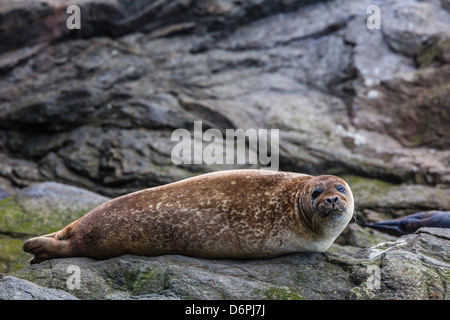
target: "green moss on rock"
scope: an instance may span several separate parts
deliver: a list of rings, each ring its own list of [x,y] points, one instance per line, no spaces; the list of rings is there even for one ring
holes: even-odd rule
[[[28,235],[32,236],[50,233],[60,230],[68,224],[77,219],[86,213],[86,210],[82,210],[78,212],[59,212],[50,207],[43,212],[43,208],[32,212],[25,212],[12,196],[1,201],[0,202],[0,233],[22,235]]]
[[[53,182],[46,182],[44,183],[36,184],[23,189],[14,196],[9,197],[0,201],[0,272],[10,272],[27,265],[31,256],[23,252],[22,247],[25,240],[31,237],[51,233],[60,230],[70,223],[79,218],[100,204],[105,202],[110,199],[95,193],[75,187]]]
[[[272,300],[305,300],[307,299],[300,294],[287,287],[271,287],[263,290],[258,290],[257,289],[256,296],[261,295],[263,299]]]
[[[136,278],[129,284],[131,288],[131,295],[138,295],[152,293],[156,293],[163,290],[165,286],[165,272],[166,272],[165,268],[159,267],[154,268],[138,274]]]
[[[13,272],[22,268],[26,267],[29,263],[31,256],[22,250],[23,239],[19,239],[7,236],[0,235],[0,273],[6,273]]]
[[[22,234],[28,233],[27,231],[33,228],[33,222],[27,217],[25,213],[18,204],[12,197],[8,197],[0,202],[0,232],[3,233],[24,233]]]
[[[417,61],[420,67],[421,68],[425,68],[430,66],[436,61],[440,61],[444,60],[444,53],[450,51],[450,39],[448,39],[440,42],[437,42],[430,46],[425,48],[419,53],[417,57]]]

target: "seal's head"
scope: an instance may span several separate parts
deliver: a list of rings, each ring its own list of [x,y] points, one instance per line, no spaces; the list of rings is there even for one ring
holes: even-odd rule
[[[354,211],[354,203],[352,191],[347,183],[342,179],[338,177],[330,175],[313,176],[307,183],[307,187],[303,188],[303,192],[299,201],[301,201],[300,205],[301,211],[305,212],[304,216],[309,226],[319,232],[322,230],[327,230],[327,233],[340,233],[350,221]]]
[[[310,192],[311,199],[314,210],[320,214],[322,218],[329,219],[341,219],[349,215],[352,216],[354,207],[352,191],[346,182],[342,179],[338,177],[329,175],[324,175],[313,178],[310,182],[313,186]]]

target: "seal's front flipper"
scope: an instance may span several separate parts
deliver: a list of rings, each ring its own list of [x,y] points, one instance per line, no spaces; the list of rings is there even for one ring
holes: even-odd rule
[[[74,221],[58,232],[57,231],[54,235],[54,238],[58,240],[63,240],[71,238],[73,234],[74,227],[78,224],[79,220],[79,219],[75,221]]]
[[[23,250],[34,255],[33,259],[29,262],[32,264],[39,263],[49,259],[66,257],[70,256],[69,248],[70,248],[69,244],[67,240],[58,240],[53,237],[48,235],[32,238],[26,241],[23,246]]]
[[[366,226],[382,232],[396,236],[400,236],[413,233],[418,229],[422,227],[431,227],[450,228],[450,212],[446,211],[428,211],[414,214],[404,217],[396,219],[366,224],[364,225]]]

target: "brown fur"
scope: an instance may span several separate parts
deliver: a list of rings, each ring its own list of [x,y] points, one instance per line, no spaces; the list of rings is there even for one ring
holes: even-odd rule
[[[298,251],[325,251],[348,223],[353,212],[353,200],[350,189],[343,179],[332,176],[312,176],[296,173],[255,170],[233,170],[206,174],[158,187],[147,189],[119,197],[103,204],[58,232],[48,235],[30,239],[24,243],[24,251],[34,254],[33,263],[61,257],[85,256],[97,259],[105,259],[126,254],[153,256],[167,254],[177,254],[209,258],[256,258],[271,257]],[[340,197],[341,211],[328,214],[325,198],[336,195]],[[311,198],[311,191],[320,184],[326,189],[314,204]],[[334,190],[337,184],[343,184],[348,191],[348,196]]]

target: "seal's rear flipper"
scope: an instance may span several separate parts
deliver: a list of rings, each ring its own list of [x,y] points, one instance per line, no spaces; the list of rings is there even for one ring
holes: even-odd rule
[[[400,236],[413,233],[418,229],[422,227],[431,227],[450,228],[450,212],[440,211],[427,211],[425,212],[421,212],[396,219],[377,222],[373,223],[365,224],[365,226],[372,228],[376,230],[390,234],[396,236]]]
[[[69,245],[68,240],[58,240],[53,237],[57,233],[32,238],[26,241],[23,246],[23,250],[34,255],[34,258],[29,262],[32,264],[39,263],[49,259],[66,257],[70,256]]]
[[[364,224],[364,226],[369,227],[378,231],[395,236],[400,236],[408,234],[409,233],[404,230],[402,230],[401,222],[400,221],[392,220],[386,220],[388,221],[383,221],[372,223],[368,223]]]

